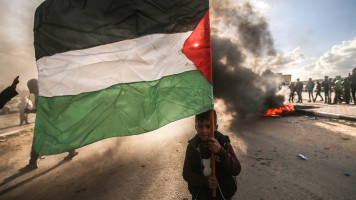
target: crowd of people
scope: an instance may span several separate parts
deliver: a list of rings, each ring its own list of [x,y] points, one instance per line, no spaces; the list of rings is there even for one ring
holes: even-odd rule
[[[320,101],[324,101],[324,103],[330,103],[336,104],[344,102],[348,104],[352,103],[356,105],[356,101],[355,97],[356,91],[356,68],[352,69],[352,74],[349,73],[347,77],[341,79],[341,76],[336,76],[333,80],[327,76],[325,76],[323,81],[319,82],[318,80],[314,81],[310,77],[305,87],[305,88],[308,93],[309,98],[308,102],[316,102],[317,98],[320,97]],[[290,90],[289,101],[290,102],[294,103],[294,97],[296,92],[298,98],[296,103],[302,103],[303,99],[302,98],[302,94],[304,87],[303,83],[298,78],[296,83],[292,82],[288,86]],[[331,100],[332,92],[334,92],[334,98]],[[324,91],[324,97],[320,94]],[[315,91],[315,97],[313,96]]]

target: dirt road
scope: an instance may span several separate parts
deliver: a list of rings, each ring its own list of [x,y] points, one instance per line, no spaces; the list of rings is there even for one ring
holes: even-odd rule
[[[150,133],[134,136],[119,138],[112,138],[89,145],[78,150],[79,155],[69,162],[62,161],[66,154],[48,156],[38,162],[40,168],[26,173],[17,171],[27,164],[29,157],[33,133],[29,131],[0,144],[0,199],[32,199],[36,200],[47,199],[55,200],[60,199],[103,199],[108,200],[113,199],[190,199],[190,195],[181,174],[187,140],[194,136],[194,118],[187,118],[168,125],[159,130]],[[304,116],[273,118],[263,118],[243,123],[239,126],[239,130],[234,133],[228,131],[228,122],[231,116],[220,114],[219,121],[219,130],[230,136],[237,155],[242,164],[242,171],[238,178],[238,191],[233,199],[251,200],[270,199],[307,199],[356,199],[356,124],[352,122],[319,118],[315,120]],[[298,154],[304,154],[309,160],[299,159]]]
[[[239,177],[240,188],[237,199],[296,199],[300,200],[315,199],[356,199],[356,127],[354,122],[350,122],[320,118],[316,120],[306,117],[305,116],[274,119],[265,119],[245,127],[240,130],[239,138],[245,142],[246,147],[246,154],[240,153],[244,171]],[[309,159],[304,161],[298,157],[298,153],[304,155]]]

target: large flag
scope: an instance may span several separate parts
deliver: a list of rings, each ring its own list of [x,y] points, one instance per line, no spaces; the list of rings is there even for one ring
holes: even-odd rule
[[[47,0],[37,8],[35,15],[34,41],[38,72],[39,95],[34,137],[34,148],[40,155],[48,155],[62,153],[106,138],[139,134],[154,130],[169,123],[213,108],[213,97],[209,16],[209,0],[67,0]]]

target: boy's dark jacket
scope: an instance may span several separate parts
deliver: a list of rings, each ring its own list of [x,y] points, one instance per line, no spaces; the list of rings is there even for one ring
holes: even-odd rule
[[[217,131],[215,133],[215,139],[218,141],[222,148],[215,156],[216,177],[217,177],[219,186],[216,190],[217,195],[218,199],[226,199],[230,199],[235,193],[237,189],[235,177],[241,172],[241,167],[239,161],[238,161],[231,145],[229,137],[224,135]],[[207,181],[208,177],[205,177],[202,173],[202,167],[200,153],[199,148],[200,139],[198,135],[197,135],[188,141],[188,145],[186,155],[183,171],[183,175],[184,179],[188,182],[188,188],[191,194],[198,199],[212,199],[211,195],[212,193],[210,188],[208,188]],[[225,197],[222,198],[221,194]]]

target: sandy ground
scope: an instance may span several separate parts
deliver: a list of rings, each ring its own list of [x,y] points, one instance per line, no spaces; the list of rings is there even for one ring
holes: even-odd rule
[[[83,199],[87,200],[102,199],[108,200],[115,199],[190,199],[190,195],[181,174],[187,140],[194,136],[194,118],[190,117],[170,124],[154,132],[135,136],[107,139],[78,149],[79,155],[69,162],[62,161],[66,154],[47,156],[38,162],[39,168],[29,172],[17,171],[28,163],[33,133],[31,130],[0,143],[0,199],[32,199],[36,200],[47,199],[55,200],[60,199]],[[230,136],[234,148],[238,158],[242,164],[242,171],[238,178],[238,190],[233,199],[251,200],[272,199],[282,200],[289,199],[356,199],[356,123],[352,122],[322,118],[315,119],[304,116],[295,116],[271,118],[261,118],[241,123],[236,131],[230,133],[228,126],[231,116],[220,113],[219,120],[219,130]],[[304,154],[309,160],[299,159],[298,154]]]

